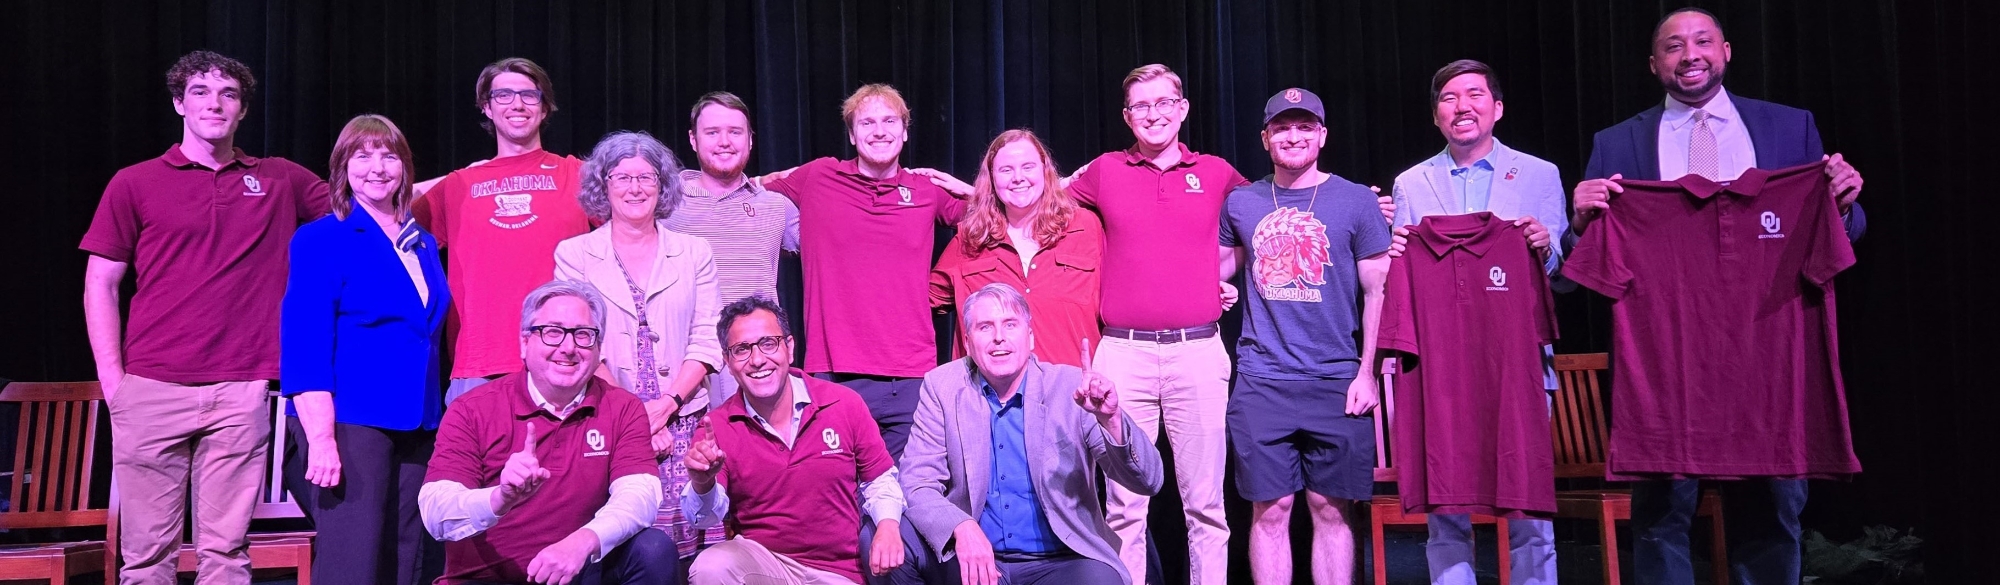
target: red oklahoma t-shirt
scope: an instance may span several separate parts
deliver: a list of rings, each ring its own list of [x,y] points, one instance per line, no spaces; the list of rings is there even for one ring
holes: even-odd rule
[[[452,172],[412,205],[413,217],[435,236],[447,257],[447,279],[453,299],[446,325],[446,344],[452,348],[452,378],[473,378],[506,373],[520,368],[519,313],[526,294],[554,277],[554,251],[559,241],[590,231],[591,225],[577,201],[581,160],[537,150]]]
[[[742,398],[728,399],[708,413],[714,439],[729,459],[718,478],[730,501],[728,523],[735,533],[809,567],[840,574],[857,583],[862,582],[858,537],[861,519],[858,497],[858,484],[876,479],[896,464],[888,452],[877,425],[860,396],[843,386],[807,376],[796,368],[787,374],[804,379],[811,402],[802,414],[792,448],[753,421]]]
[[[128,265],[138,281],[123,339],[125,368],[130,374],[177,384],[277,379],[279,372],[279,318],[288,267],[289,243],[298,226],[328,213],[328,187],[324,180],[287,159],[249,157],[238,148],[232,161],[214,170],[189,160],[175,144],[161,156],[119,170],[108,185],[79,247],[86,252]]]
[[[1562,268],[1566,276],[1613,299],[1613,399],[1608,474],[1611,479],[1780,477],[1842,478],[1861,471],[1852,449],[1838,356],[1833,277],[1856,261],[1829,192],[1822,162],[1773,171],[1752,168],[1726,186],[1692,175],[1673,181],[1621,181],[1625,191],[1612,199],[1602,221],[1595,222]]]
[[[1557,328],[1547,277],[1523,235],[1525,228],[1484,213],[1427,217],[1410,229],[1408,251],[1391,264],[1378,342],[1383,349],[1400,353],[1393,449],[1403,507],[1410,512],[1546,515],[1555,513],[1553,459],[1541,347],[1555,341]]]
[[[451,405],[441,423],[424,482],[452,480],[472,490],[495,486],[508,460],[525,445],[528,423],[535,423],[538,461],[551,475],[533,496],[519,504],[484,532],[446,544],[445,573],[438,583],[491,582],[525,582],[527,566],[540,551],[588,524],[608,500],[611,481],[623,476],[657,474],[644,407],[635,395],[592,377],[581,405],[568,418],[558,421],[553,414],[535,405],[527,391],[527,372],[517,371],[467,393]]]
[[[804,370],[813,373],[834,372],[895,377],[920,377],[937,365],[936,339],[932,324],[928,292],[935,229],[940,223],[957,224],[966,205],[926,179],[901,168],[893,180],[878,180],[861,174],[855,161],[826,157],[801,165],[784,179],[770,181],[765,187],[789,197],[800,209],[807,349]]]

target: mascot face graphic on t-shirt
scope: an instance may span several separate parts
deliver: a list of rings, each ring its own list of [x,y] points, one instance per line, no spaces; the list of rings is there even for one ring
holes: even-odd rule
[[[1257,225],[1251,242],[1256,257],[1252,272],[1255,283],[1269,300],[1309,300],[1299,295],[1299,291],[1319,292],[1313,288],[1325,284],[1324,266],[1330,265],[1330,245],[1325,226],[1310,212],[1302,212],[1295,208],[1283,207],[1264,217]],[[1296,289],[1288,294],[1280,290],[1295,285]],[[1318,294],[1313,294],[1310,300],[1317,301]]]

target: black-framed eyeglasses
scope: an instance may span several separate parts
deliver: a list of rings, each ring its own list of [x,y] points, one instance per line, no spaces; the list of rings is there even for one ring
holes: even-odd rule
[[[1148,116],[1153,110],[1158,109],[1164,112],[1187,100],[1180,98],[1164,98],[1152,103],[1139,103],[1126,106],[1122,109],[1135,116]]]
[[[554,325],[536,325],[528,328],[530,332],[534,333],[544,344],[553,347],[560,346],[566,338],[572,338],[578,348],[593,348],[601,338],[601,332],[598,328],[586,327],[566,328]]]
[[[525,105],[537,105],[541,103],[544,93],[540,90],[519,90],[502,88],[489,91],[489,100],[494,103],[505,105],[513,103],[518,94]]]
[[[788,336],[766,336],[753,341],[735,344],[725,348],[726,354],[731,360],[740,361],[747,359],[753,347],[768,356],[778,354],[781,342],[785,340]]]

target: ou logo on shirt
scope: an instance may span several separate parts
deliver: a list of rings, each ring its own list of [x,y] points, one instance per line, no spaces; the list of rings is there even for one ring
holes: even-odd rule
[[[1766,233],[1758,235],[1758,239],[1770,239],[1783,238],[1781,220],[1773,211],[1763,211],[1760,216],[1760,223]]]
[[[835,429],[824,429],[822,436],[823,440],[829,449],[836,450],[840,448],[841,440]]]
[[[1494,266],[1489,271],[1489,277],[1494,287],[1505,286],[1506,282],[1506,274],[1500,267]]]

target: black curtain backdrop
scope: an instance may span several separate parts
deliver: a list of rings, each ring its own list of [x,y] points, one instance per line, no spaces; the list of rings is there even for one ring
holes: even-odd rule
[[[6,308],[0,344],[0,376],[40,381],[94,378],[80,302],[85,255],[75,249],[108,179],[118,168],[158,155],[180,136],[162,75],[179,54],[206,47],[239,58],[259,76],[259,90],[237,142],[249,154],[287,157],[321,171],[341,124],[359,112],[387,114],[411,136],[421,176],[435,176],[495,152],[473,106],[473,79],[483,64],[511,55],[532,58],[552,72],[559,106],[544,136],[549,151],[581,154],[610,129],[647,129],[692,162],[685,138],[688,104],[706,90],[732,90],[751,102],[756,140],[753,173],[786,168],[823,155],[852,156],[837,112],[841,98],[862,82],[891,82],[915,110],[905,165],[945,168],[969,180],[990,137],[1009,127],[1032,127],[1050,143],[1065,170],[1132,141],[1117,111],[1122,74],[1141,63],[1164,62],[1182,74],[1192,109],[1182,137],[1195,150],[1222,155],[1253,178],[1272,168],[1256,139],[1262,100],[1285,86],[1305,86],[1326,98],[1331,135],[1322,168],[1379,186],[1443,146],[1429,119],[1427,84],[1432,71],[1454,58],[1480,58],[1499,69],[1508,108],[1496,134],[1509,145],[1556,163],[1573,183],[1587,158],[1592,134],[1664,99],[1645,64],[1652,25],[1679,1],[1302,2],[1201,0],[597,1],[165,0],[147,3],[72,0],[12,4],[0,24],[14,81],[0,95],[7,128],[26,131],[2,159],[18,187],[0,220]],[[1978,156],[1994,132],[1990,119],[1974,115],[1993,54],[1982,38],[2000,10],[1984,0],[1738,1],[1697,2],[1720,15],[1734,50],[1729,90],[1813,110],[1828,150],[1845,153],[1864,174],[1872,229],[1857,247],[1860,264],[1839,278],[1842,354],[1856,443],[1867,473],[1851,483],[1816,483],[1807,525],[1844,537],[1871,523],[1918,528],[1935,583],[1972,580],[1973,551],[1991,543],[1993,446],[2000,445],[2000,402],[1967,360],[1991,359],[1991,263]],[[1561,297],[1562,352],[1606,351],[1608,314],[1602,299],[1579,292]],[[1247,583],[1245,507],[1238,503],[1234,561]],[[1182,541],[1162,532],[1168,573],[1182,573]],[[1153,516],[1164,531],[1178,528],[1180,516],[1163,507]]]

